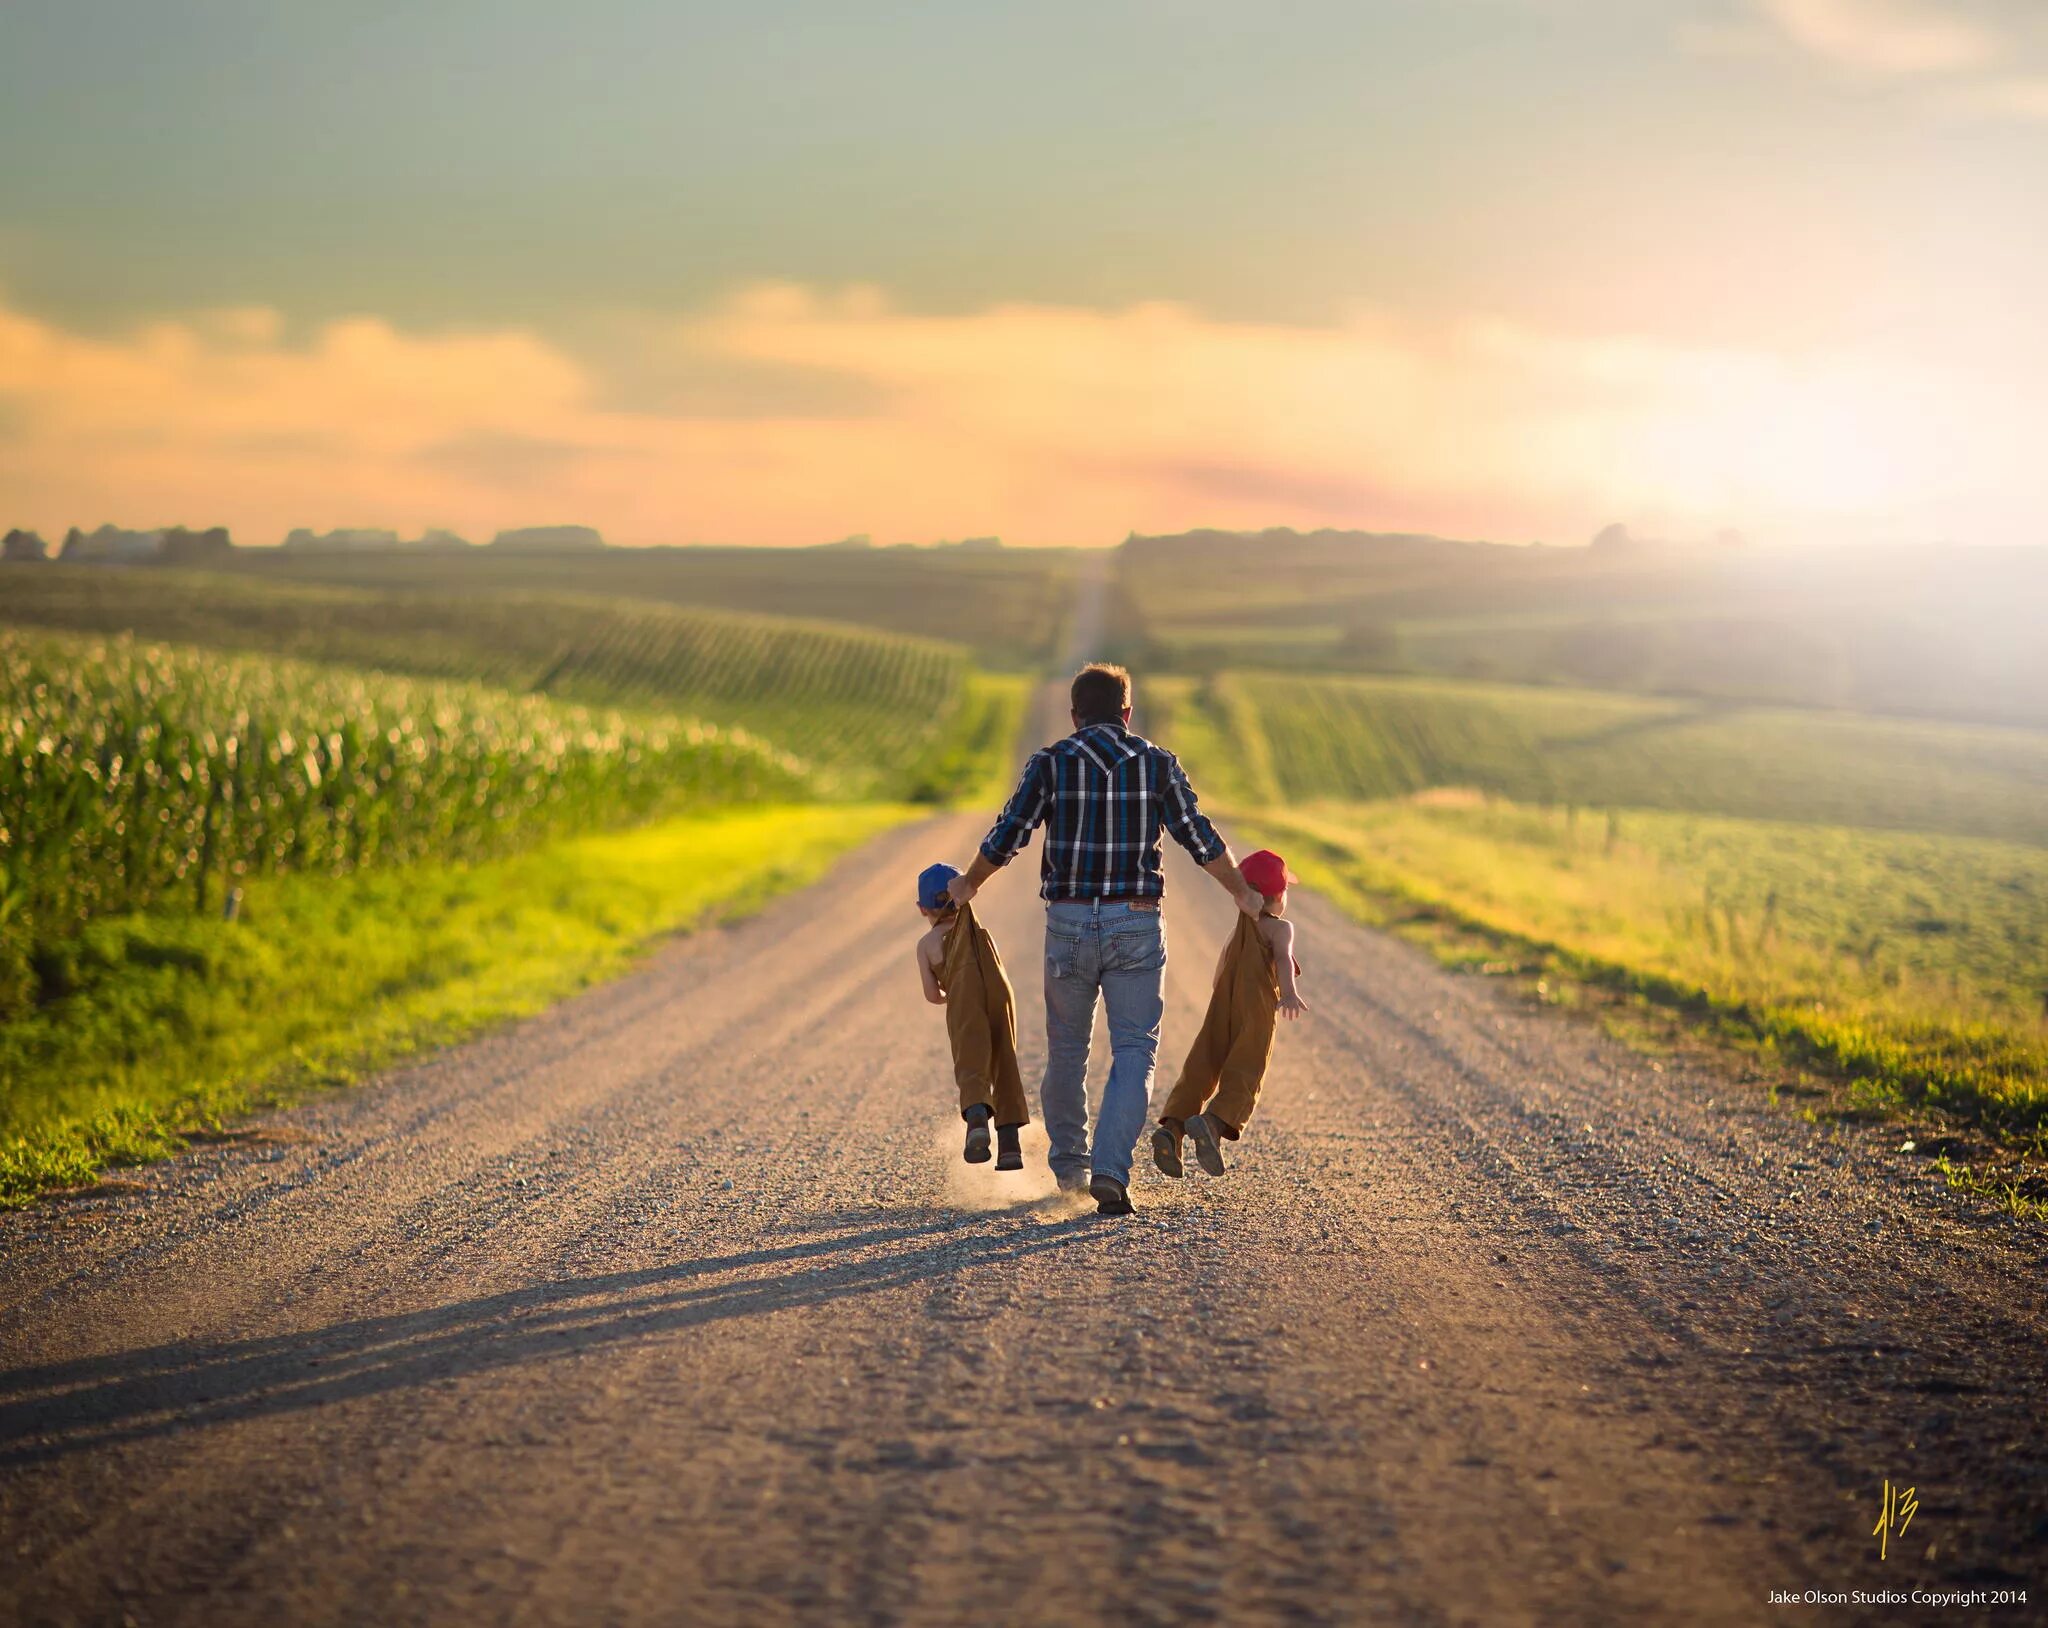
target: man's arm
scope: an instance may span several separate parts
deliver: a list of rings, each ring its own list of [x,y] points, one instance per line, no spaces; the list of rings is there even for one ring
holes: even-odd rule
[[[985,882],[1027,846],[1032,832],[1044,819],[1051,803],[1050,772],[1044,751],[1029,758],[1015,791],[981,845],[966,873],[949,881],[948,890],[956,904],[969,904]]]
[[[1220,856],[1202,865],[1202,869],[1230,894],[1241,912],[1256,918],[1264,908],[1264,896],[1245,882],[1234,858],[1226,844]]]
[[[985,852],[977,851],[966,872],[951,879],[948,884],[948,891],[955,903],[963,906],[971,902],[981,887],[1001,867],[987,857]]]
[[[1228,892],[1242,912],[1256,918],[1264,908],[1263,896],[1245,882],[1229,846],[1205,815],[1201,813],[1196,795],[1177,759],[1168,754],[1163,800],[1165,827],[1209,876]]]

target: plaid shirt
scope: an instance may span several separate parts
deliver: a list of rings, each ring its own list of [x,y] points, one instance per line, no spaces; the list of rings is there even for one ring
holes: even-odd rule
[[[1197,798],[1175,756],[1116,723],[1093,724],[1030,757],[1017,789],[980,849],[993,864],[1004,865],[1027,846],[1032,831],[1042,823],[1048,828],[1043,850],[1041,893],[1046,900],[1163,896],[1160,832],[1166,830],[1203,865],[1225,854],[1226,844],[1197,806]]]

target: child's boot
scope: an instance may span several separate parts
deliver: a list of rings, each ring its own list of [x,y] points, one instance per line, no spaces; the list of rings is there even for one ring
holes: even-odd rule
[[[1182,1130],[1179,1121],[1163,1121],[1152,1133],[1151,1141],[1152,1155],[1156,1168],[1164,1175],[1178,1180],[1184,1173],[1181,1150]]]
[[[989,1162],[991,1155],[991,1129],[992,1110],[985,1104],[977,1104],[963,1111],[967,1126],[963,1156],[965,1162],[976,1164]]]
[[[1023,1166],[1018,1125],[998,1125],[996,1129],[996,1169],[1000,1171],[1022,1170]]]
[[[1213,1176],[1221,1176],[1225,1170],[1218,1122],[1209,1113],[1201,1113],[1189,1119],[1186,1124],[1187,1133],[1194,1145],[1196,1159],[1204,1171]]]

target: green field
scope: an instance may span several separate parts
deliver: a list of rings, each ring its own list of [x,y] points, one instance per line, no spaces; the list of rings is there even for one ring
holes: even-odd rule
[[[1236,801],[1255,804],[1398,797],[1436,786],[1465,786],[1523,802],[1693,810],[1760,819],[1936,832],[2048,844],[2048,735],[2033,731],[1428,679],[1348,678],[1230,672],[1207,681],[1154,684],[1145,693],[1175,737],[1218,764],[1219,789]]]
[[[1073,607],[1077,554],[1070,550],[1014,549],[989,552],[926,548],[849,548],[771,549],[703,547],[527,552],[481,549],[453,553],[404,549],[341,553],[248,549],[236,551],[225,568],[262,583],[310,583],[471,596],[509,592],[560,596],[565,594],[835,621],[972,647],[983,667],[1030,670],[1054,654]]]
[[[161,1156],[253,1105],[340,1083],[424,1047],[449,1043],[488,1024],[529,1013],[625,965],[659,934],[741,912],[818,876],[836,855],[918,811],[907,805],[830,805],[734,809],[569,840],[475,866],[425,864],[348,876],[286,875],[251,881],[240,921],[164,911],[101,918],[75,941],[76,989],[0,1025],[0,1208],[28,1202],[44,1190],[89,1181],[103,1168]]]
[[[1851,1085],[1855,1101],[1941,1113],[2041,1150],[2048,1131],[2048,742],[2032,732],[1773,710],[1699,709],[1641,698],[1436,681],[1232,674],[1147,685],[1148,719],[1237,823],[1281,848],[1309,881],[1367,919],[1449,926],[1424,940],[1455,958],[1549,969],[1553,988],[1576,978],[1618,990]]]
[[[977,679],[962,646],[846,626],[560,595],[405,593],[280,584],[196,572],[45,566],[0,571],[0,623],[83,632],[131,632],[143,638],[475,682],[602,706],[665,711],[747,731],[803,758],[825,795],[943,797],[957,790],[958,743],[1004,729],[1014,704],[1016,681]]]
[[[1208,532],[1131,539],[1118,553],[1120,645],[1144,668],[1206,675],[1234,667],[1421,674],[1953,720],[2048,726],[2048,642],[2039,637],[2039,606],[2048,600],[2048,548],[1771,548],[1739,546],[1559,548],[1456,542],[1430,537],[1277,531],[1254,536]]]

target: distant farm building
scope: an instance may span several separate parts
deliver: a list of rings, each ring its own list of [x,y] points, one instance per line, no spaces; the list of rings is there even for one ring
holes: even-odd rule
[[[322,534],[301,526],[293,530],[284,538],[282,546],[287,551],[303,553],[336,553],[378,551],[398,549],[447,550],[466,549],[473,545],[459,535],[443,528],[428,528],[415,540],[402,539],[395,530],[380,528],[338,528]]]
[[[546,551],[566,549],[600,549],[605,545],[597,529],[583,526],[566,525],[519,528],[500,531],[493,540],[491,547],[511,550]]]
[[[302,526],[291,531],[283,541],[283,549],[296,552],[342,552],[394,548],[400,543],[397,533],[392,530],[369,528],[338,528],[322,535]]]
[[[135,563],[153,560],[158,556],[164,536],[163,530],[135,531],[104,524],[89,534],[74,526],[67,533],[60,552],[60,560],[73,563]]]
[[[233,547],[228,529],[218,526],[201,530],[182,527],[171,527],[163,533],[157,557],[162,563],[192,565],[225,560],[232,553]]]

